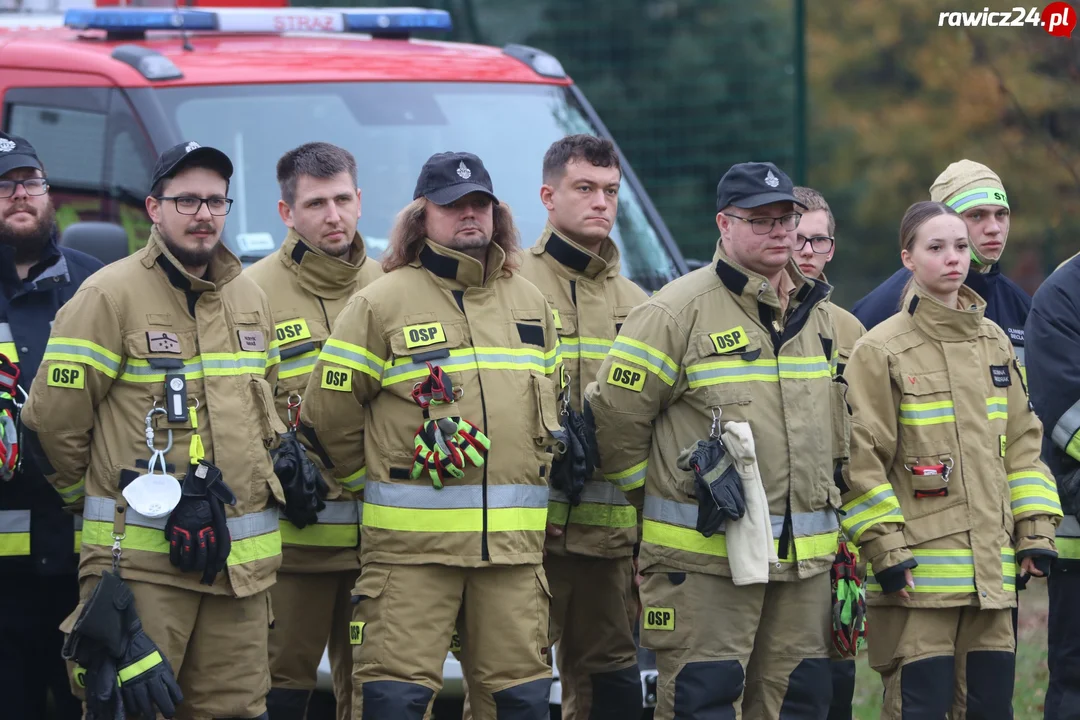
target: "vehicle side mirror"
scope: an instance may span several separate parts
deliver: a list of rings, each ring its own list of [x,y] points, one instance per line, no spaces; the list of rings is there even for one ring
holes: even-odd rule
[[[107,264],[128,256],[128,235],[121,226],[106,222],[87,221],[75,223],[64,230],[60,239],[60,246],[84,252]]]

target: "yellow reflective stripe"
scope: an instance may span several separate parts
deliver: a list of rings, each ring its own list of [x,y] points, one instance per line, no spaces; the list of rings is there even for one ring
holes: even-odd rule
[[[43,361],[62,361],[79,363],[93,367],[107,376],[114,379],[118,376],[120,365],[120,357],[103,347],[90,342],[71,338],[51,338],[47,344],[46,351],[43,355]]]
[[[548,522],[559,524],[575,524],[602,527],[617,528],[625,528],[636,527],[637,521],[637,511],[633,506],[615,505],[583,502],[571,509],[568,503],[554,501],[549,503],[548,510]]]
[[[743,382],[779,382],[780,375],[776,361],[771,359],[766,359],[750,361],[736,359],[708,362],[687,367],[688,386],[693,388],[730,383]]]
[[[901,424],[912,426],[921,426],[950,423],[955,422],[954,406],[952,401],[939,401],[926,403],[901,403],[899,420]]]
[[[673,385],[678,376],[679,366],[661,351],[635,339],[620,335],[614,342],[608,354],[646,367],[668,385]]]
[[[875,525],[890,522],[904,522],[904,518],[900,509],[900,505],[890,484],[885,483],[874,487],[865,493],[844,504],[840,511],[844,513],[841,523],[844,533],[856,543],[864,532]]]
[[[355,472],[345,477],[340,479],[340,484],[348,490],[352,492],[358,492],[364,489],[367,477],[367,470],[365,465]]]
[[[17,348],[14,342],[0,342],[0,353],[6,356],[12,363],[19,363],[20,361]]]
[[[162,657],[157,649],[135,663],[124,667],[118,668],[118,679],[121,684],[128,682],[145,672],[159,665],[163,662]]]
[[[27,556],[30,554],[30,532],[17,532],[15,533],[0,533],[0,557]]]
[[[1055,540],[1060,559],[1067,559],[1080,560],[1080,538],[1062,537],[1058,536]]]
[[[364,505],[363,523],[365,527],[404,532],[483,532],[483,508],[435,509],[402,508],[377,505],[369,502]],[[547,508],[513,508],[492,508],[487,511],[487,528],[489,532],[545,531],[547,520]]]
[[[265,534],[233,541],[227,563],[230,567],[260,560],[272,558],[282,553],[282,539],[280,530]]]
[[[71,504],[81,499],[85,494],[85,475],[75,483],[66,487],[57,489],[58,493],[65,504]]]
[[[81,551],[82,539],[82,531],[77,529],[74,533],[74,552],[78,553]]]
[[[233,566],[274,557],[281,553],[281,535],[279,530],[265,534],[233,541],[227,564]],[[128,524],[125,529],[125,537],[121,542],[122,549],[169,554],[169,544],[161,530]],[[113,541],[112,536],[112,522],[85,520],[83,530],[83,542],[88,545],[111,546]]]
[[[996,396],[988,398],[986,402],[988,419],[999,419],[1008,420],[1008,401],[1007,397]]]
[[[782,356],[776,359],[779,372],[779,377],[783,379],[802,379],[825,378],[832,377],[833,371],[829,359],[823,356],[796,357]]]
[[[648,463],[648,459],[626,469],[613,473],[603,473],[604,479],[615,484],[624,492],[638,488],[643,486],[645,481]]]
[[[359,526],[355,524],[329,524],[317,523],[303,528],[299,528],[283,518],[279,521],[282,544],[327,547],[353,548],[359,545]]]
[[[581,358],[600,360],[604,360],[607,354],[613,346],[613,341],[601,338],[587,337],[574,338],[575,343],[579,343],[579,347],[578,351]]]
[[[285,379],[302,376],[310,373],[314,367],[319,357],[320,351],[316,349],[291,357],[286,360],[280,362],[278,374],[279,379]]]
[[[1034,471],[1022,471],[1009,474],[1007,478],[1010,490],[1012,512],[1014,516],[1031,512],[1043,513],[1055,516],[1063,515],[1055,483],[1040,472]]]
[[[382,380],[383,369],[389,364],[364,347],[330,337],[320,351],[319,360],[343,366],[366,374],[378,381]]]
[[[805,560],[821,557],[834,557],[839,547],[839,531],[804,537],[795,537],[794,542],[796,559]]]
[[[728,557],[726,539],[724,533],[718,533],[707,538],[695,529],[676,526],[644,518],[642,528],[642,541],[651,544],[698,554],[703,554],[718,557]],[[821,557],[833,557],[838,549],[838,532],[831,532],[820,535],[795,538],[795,555],[778,560],[782,563],[789,563]],[[779,540],[775,539],[774,548],[779,552]]]

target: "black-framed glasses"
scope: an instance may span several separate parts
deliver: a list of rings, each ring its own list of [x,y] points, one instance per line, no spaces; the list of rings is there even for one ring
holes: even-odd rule
[[[736,215],[725,213],[727,217],[733,218],[750,224],[754,234],[761,235],[766,235],[771,232],[777,222],[779,222],[785,231],[791,231],[797,228],[802,216],[800,213],[792,213],[779,217],[751,218],[746,218]]]
[[[172,200],[178,213],[186,215],[197,215],[204,203],[212,216],[223,216],[229,214],[233,199],[216,196],[208,198],[202,198],[195,196],[158,196],[158,201]]]
[[[816,254],[826,254],[832,249],[834,242],[834,238],[829,236],[815,236],[809,237],[799,234],[796,238],[794,249],[797,252],[801,251],[809,241],[812,251]]]
[[[13,197],[18,186],[22,186],[28,195],[33,196],[40,196],[48,193],[48,187],[47,178],[30,178],[22,180],[0,180],[0,198],[6,198]]]

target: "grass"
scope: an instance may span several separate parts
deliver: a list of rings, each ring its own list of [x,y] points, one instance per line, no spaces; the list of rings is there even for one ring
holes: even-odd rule
[[[1043,715],[1043,702],[1048,679],[1047,654],[1047,623],[1048,601],[1045,581],[1032,581],[1026,590],[1020,593],[1020,605],[1017,654],[1013,704],[1015,720],[1041,720]],[[879,717],[881,706],[881,678],[867,665],[867,656],[865,652],[858,657],[856,689],[853,703],[854,717],[858,720],[875,720]]]

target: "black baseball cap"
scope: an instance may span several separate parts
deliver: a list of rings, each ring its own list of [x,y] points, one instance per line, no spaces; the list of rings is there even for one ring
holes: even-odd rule
[[[423,197],[438,205],[447,205],[472,192],[480,192],[489,196],[496,205],[498,200],[494,193],[490,176],[479,157],[473,154],[464,152],[447,152],[434,154],[426,161],[421,170],[414,193],[414,200]]]
[[[717,210],[721,211],[728,206],[750,209],[771,203],[787,201],[805,208],[794,196],[794,186],[789,176],[771,162],[750,162],[733,165],[723,176],[717,186]]]
[[[177,145],[163,152],[159,157],[154,168],[151,184],[151,188],[157,185],[160,180],[174,176],[186,166],[195,161],[208,165],[220,174],[228,182],[233,172],[233,165],[225,153],[215,148],[200,146],[197,142],[189,141]]]
[[[32,168],[44,171],[35,149],[27,140],[21,137],[0,132],[0,176],[12,170],[20,168]]]

